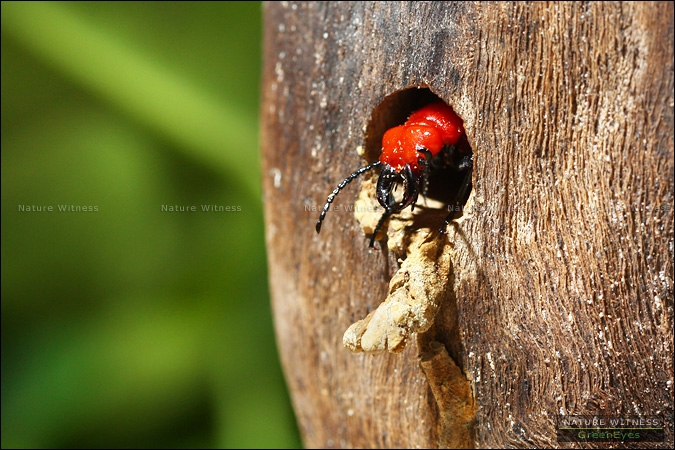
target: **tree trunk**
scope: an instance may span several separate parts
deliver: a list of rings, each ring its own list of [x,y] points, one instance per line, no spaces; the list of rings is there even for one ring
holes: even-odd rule
[[[270,282],[278,343],[291,396],[305,444],[309,447],[556,447],[558,415],[653,416],[664,419],[673,416],[673,2],[656,3],[272,2],[265,4],[265,23],[262,122],[263,181]],[[414,104],[437,95],[461,115],[474,156],[473,190],[462,219],[448,227],[449,268],[428,283],[442,283],[446,297],[430,330],[412,336],[402,353],[354,354],[342,345],[343,332],[374,309],[387,297],[388,284],[405,255],[368,249],[367,238],[351,212],[360,184],[353,181],[337,196],[318,236],[314,227],[327,196],[342,179],[375,158],[384,127],[403,122]],[[673,444],[672,426],[665,431],[666,443],[641,444],[660,447]],[[356,149],[365,147],[365,161]]]

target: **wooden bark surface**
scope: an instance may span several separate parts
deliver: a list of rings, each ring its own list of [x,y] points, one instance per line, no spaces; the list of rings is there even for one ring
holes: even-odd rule
[[[557,447],[555,422],[558,414],[641,415],[667,417],[673,415],[673,3],[272,2],[265,4],[264,66],[261,110],[264,201],[272,301],[281,359],[306,447],[434,447],[447,444],[448,424],[427,380],[419,365],[418,353],[428,350],[430,341],[440,341],[470,383],[477,409],[471,444],[480,447]],[[355,150],[366,143],[366,133],[373,111],[390,93],[417,86],[428,87],[462,116],[474,156],[472,207],[459,224],[450,227],[448,238],[455,251],[447,286],[453,300],[442,306],[435,326],[399,354],[352,354],[342,346],[343,331],[377,307],[397,266],[395,254],[368,250],[366,238],[350,211],[359,189],[358,180],[342,191],[317,236],[314,226],[326,197],[340,180],[367,162]],[[673,430],[667,429],[666,446],[673,444]]]

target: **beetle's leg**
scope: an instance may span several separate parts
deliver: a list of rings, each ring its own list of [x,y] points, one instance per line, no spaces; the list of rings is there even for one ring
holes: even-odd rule
[[[369,242],[369,247],[372,248],[374,247],[374,242],[377,235],[384,223],[391,214],[391,210],[387,209],[386,209],[384,213],[383,213],[376,226]]]
[[[431,152],[427,149],[421,149],[417,151],[420,155],[418,159],[418,163],[423,169],[422,175],[421,186],[422,195],[426,196],[428,189],[430,172],[431,168],[431,163],[433,156]]]
[[[447,231],[447,227],[451,221],[455,218],[456,214],[460,211],[460,203],[466,200],[467,193],[471,190],[472,181],[473,155],[468,155],[463,157],[458,165],[458,169],[463,173],[464,177],[457,193],[454,201],[449,207],[451,210],[441,226],[440,233],[444,235]]]

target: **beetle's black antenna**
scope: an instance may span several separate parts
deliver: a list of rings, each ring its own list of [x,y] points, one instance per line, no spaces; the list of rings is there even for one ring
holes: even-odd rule
[[[379,160],[369,165],[361,168],[356,171],[346,178],[340,183],[338,185],[328,197],[325,205],[321,213],[316,225],[316,230],[319,234],[324,219],[328,210],[336,195],[351,181],[367,171],[371,170],[378,167],[382,164]]]

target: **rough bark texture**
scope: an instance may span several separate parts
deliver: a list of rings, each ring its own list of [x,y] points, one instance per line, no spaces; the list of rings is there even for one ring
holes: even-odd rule
[[[301,432],[308,447],[435,447],[457,442],[448,428],[451,400],[433,397],[446,391],[429,361],[441,342],[471,385],[475,405],[475,429],[461,432],[477,447],[555,447],[557,414],[650,415],[673,417],[673,3],[545,3],[345,2],[297,3],[266,3],[262,118],[263,178],[271,291],[280,352]],[[346,175],[366,163],[355,150],[367,144],[366,132],[374,111],[389,94],[411,87],[428,87],[461,115],[474,153],[472,208],[460,223],[450,227],[449,245],[454,246],[451,276],[446,280],[451,300],[442,306],[433,328],[399,354],[352,354],[341,345],[344,330],[376,308],[386,295],[388,283],[398,264],[392,252],[368,251],[366,238],[348,208],[355,203],[358,181],[343,190],[329,213],[319,236],[313,229],[327,195]],[[666,444],[641,444],[646,447],[673,445],[673,427],[666,429]],[[429,382],[419,365],[418,353],[425,353],[422,366],[436,374]]]

